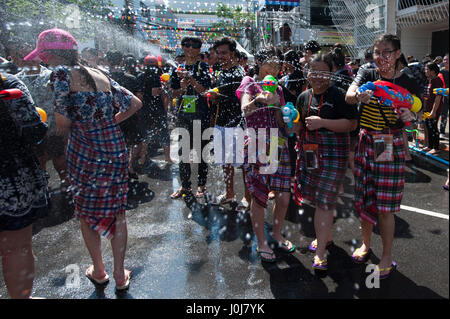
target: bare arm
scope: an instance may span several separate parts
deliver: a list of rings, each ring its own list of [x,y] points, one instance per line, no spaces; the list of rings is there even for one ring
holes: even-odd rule
[[[306,125],[307,130],[316,130],[321,128],[325,128],[331,131],[338,133],[343,133],[352,131],[357,128],[358,121],[355,119],[350,120],[348,119],[324,119],[317,116],[310,116],[305,119]]]
[[[126,112],[119,112],[116,114],[115,115],[116,122],[119,123],[125,120],[131,116],[136,112],[142,107],[142,103],[140,99],[133,95],[132,97],[130,106]]]

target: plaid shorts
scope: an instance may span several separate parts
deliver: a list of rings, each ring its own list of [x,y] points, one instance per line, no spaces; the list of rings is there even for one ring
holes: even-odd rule
[[[400,206],[403,194],[405,171],[405,152],[402,133],[401,130],[386,130],[382,132],[370,132],[363,129],[360,133],[359,138],[360,138],[355,155],[355,208],[361,218],[376,226],[378,213],[395,213],[400,211]],[[374,133],[393,134],[394,140],[394,161],[390,162],[374,162],[374,148],[373,135]]]
[[[244,147],[244,163],[243,167],[245,176],[245,182],[249,192],[259,205],[265,208],[267,207],[268,195],[270,191],[285,192],[290,192],[291,176],[291,166],[287,142],[282,150],[276,172],[272,174],[261,174],[260,169],[266,165],[261,164],[258,160],[254,163],[249,163],[249,139],[246,139]],[[266,150],[269,150],[269,143],[266,143]]]
[[[337,133],[323,130],[319,131],[315,134],[308,134],[306,141],[304,133],[300,138],[297,146],[298,154],[296,169],[296,182],[294,186],[294,198],[297,204],[301,204],[304,198],[316,204],[316,206],[328,211],[334,209],[340,185],[345,177],[346,168],[348,157],[350,141],[349,133]],[[303,144],[317,144],[319,156],[319,168],[314,170],[306,170],[305,153],[303,149]]]

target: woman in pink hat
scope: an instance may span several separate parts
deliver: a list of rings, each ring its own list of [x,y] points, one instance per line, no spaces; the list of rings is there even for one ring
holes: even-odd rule
[[[127,240],[127,228],[125,218],[125,211],[127,200],[128,156],[123,135],[118,124],[129,117],[143,105],[138,98],[96,69],[85,67],[79,63],[78,44],[70,33],[59,29],[53,29],[42,32],[38,38],[36,48],[24,60],[38,58],[54,68],[51,78],[54,93],[57,131],[61,135],[69,135],[66,158],[69,177],[71,182],[76,214],[80,221],[82,234],[94,264],[86,270],[86,276],[95,284],[105,284],[109,282],[109,277],[105,271],[101,253],[101,234],[111,240],[114,259],[114,276],[117,291],[128,289],[131,271],[124,269],[124,262]]]

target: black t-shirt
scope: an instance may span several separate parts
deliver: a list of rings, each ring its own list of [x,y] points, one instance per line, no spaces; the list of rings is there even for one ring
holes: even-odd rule
[[[352,78],[348,75],[348,71],[346,69],[342,69],[333,74],[332,79],[332,85],[342,89],[346,92],[352,82]]]
[[[368,104],[361,103],[360,116],[360,123],[361,127],[370,130],[380,131],[387,127],[396,128],[402,128],[404,125],[402,121],[398,119],[394,108],[380,105],[376,97],[374,95]],[[411,94],[420,95],[420,89],[417,83],[414,79],[403,73],[398,77],[394,79],[388,79],[382,78],[377,69],[364,69],[359,71],[352,84],[359,87],[368,82],[374,82],[378,80],[387,81],[402,87],[410,92]],[[384,114],[384,118],[380,110],[380,108]]]
[[[194,88],[190,84],[187,88],[186,92],[183,92],[182,95],[192,96],[196,96],[195,113],[186,113],[181,110],[177,113],[179,117],[189,121],[196,119],[209,120],[209,110],[207,102],[206,95],[202,95],[196,92]],[[191,65],[185,65],[185,63],[181,64],[180,66],[185,68],[194,78],[200,85],[207,89],[211,89],[211,79],[209,73],[209,66],[205,62],[198,61]],[[172,73],[171,84],[171,88],[176,90],[181,88],[181,80],[178,76],[176,71]],[[180,96],[178,103],[178,107],[182,107],[182,101],[184,99]]]
[[[287,89],[294,95],[298,96],[302,91],[302,89],[306,81],[303,76],[303,72],[300,70],[295,70],[293,73],[286,76],[282,78],[282,82],[280,79],[281,84]]]
[[[350,120],[359,118],[356,106],[345,103],[345,93],[342,89],[335,87],[330,87],[326,92],[320,95],[313,94],[312,89],[309,89],[301,94],[298,98],[296,106],[300,113],[301,122],[305,123],[305,118],[309,116],[319,116],[324,119],[348,119]],[[322,104],[319,111],[319,106],[323,96]]]
[[[243,69],[239,66],[234,66],[227,70],[222,70],[216,82],[216,86],[219,90],[218,109],[216,112],[217,117],[215,124],[224,127],[236,127],[242,124],[243,120],[240,102],[236,95],[236,91],[245,75]]]
[[[134,75],[127,73],[125,71],[115,70],[114,70],[110,72],[110,74],[111,78],[116,81],[119,85],[127,89],[134,94],[138,91],[138,84],[137,79]]]
[[[143,92],[143,104],[142,111],[146,114],[150,114],[157,115],[165,113],[163,102],[161,95],[152,96],[152,88],[161,88],[161,81],[160,77],[162,73],[161,69],[155,66],[149,66],[144,73],[141,73],[138,77],[138,92]]]

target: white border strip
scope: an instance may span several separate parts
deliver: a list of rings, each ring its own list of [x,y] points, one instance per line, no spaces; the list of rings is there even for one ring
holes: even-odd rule
[[[410,211],[422,214],[440,218],[449,220],[449,215],[433,212],[417,208],[401,205],[400,207],[401,209]]]

